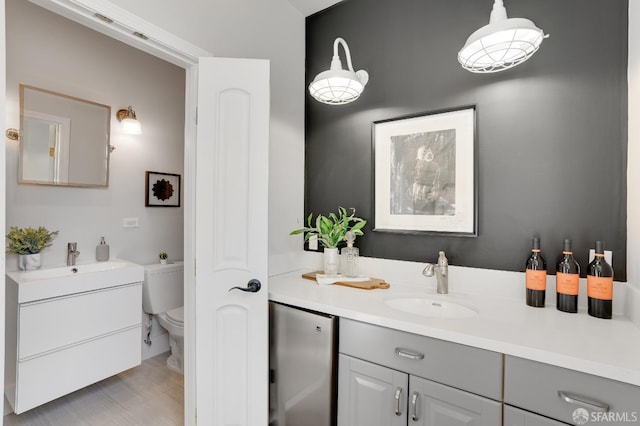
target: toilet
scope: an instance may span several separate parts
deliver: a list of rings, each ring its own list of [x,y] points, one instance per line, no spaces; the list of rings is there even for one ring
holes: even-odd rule
[[[167,366],[177,372],[183,373],[184,324],[184,298],[183,261],[169,264],[153,264],[144,266],[144,273],[145,277],[143,282],[142,303],[144,312],[155,315],[160,325],[168,331],[171,354],[167,361]]]

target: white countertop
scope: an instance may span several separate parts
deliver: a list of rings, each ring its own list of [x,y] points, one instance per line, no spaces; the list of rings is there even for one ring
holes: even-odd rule
[[[269,278],[269,296],[270,300],[369,323],[546,363],[616,380],[640,386],[640,328],[625,317],[615,315],[611,321],[590,317],[584,309],[575,314],[560,312],[553,306],[542,308],[528,307],[523,299],[461,294],[439,295],[424,286],[397,286],[392,284],[390,289],[363,290],[336,285],[321,286],[310,280],[302,279],[301,274],[309,270],[301,270]],[[458,319],[430,318],[393,309],[385,304],[385,299],[404,296],[440,298],[470,306],[478,310],[478,315],[470,318]]]
[[[24,303],[111,287],[132,283],[138,283],[144,281],[144,267],[122,259],[112,258],[107,261],[79,264],[71,266],[64,266],[27,271],[19,271],[7,272],[6,276],[10,282],[15,284],[19,290],[17,297],[18,303]]]

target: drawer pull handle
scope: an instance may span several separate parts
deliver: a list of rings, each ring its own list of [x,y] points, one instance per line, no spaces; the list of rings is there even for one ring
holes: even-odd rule
[[[420,360],[424,359],[425,355],[421,353],[415,352],[412,351],[407,349],[401,348],[397,348],[396,347],[395,352],[398,356],[413,360]]]
[[[415,422],[419,421],[418,410],[418,401],[419,393],[415,391],[412,395],[411,400],[412,411],[413,413],[411,416],[411,420]]]
[[[581,396],[576,395],[562,391],[558,391],[558,395],[561,399],[570,404],[583,406],[583,407],[591,409],[592,411],[603,412],[609,412],[609,406],[608,404],[597,401]]]
[[[402,387],[398,387],[396,390],[394,398],[396,402],[396,406],[395,413],[396,416],[400,416],[402,415],[401,408],[401,401]]]

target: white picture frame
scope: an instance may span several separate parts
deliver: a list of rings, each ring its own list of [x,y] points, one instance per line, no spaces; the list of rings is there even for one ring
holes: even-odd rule
[[[477,236],[477,157],[475,105],[412,115],[373,122],[372,132],[373,160],[373,193],[374,230],[401,233],[425,233],[462,236]]]

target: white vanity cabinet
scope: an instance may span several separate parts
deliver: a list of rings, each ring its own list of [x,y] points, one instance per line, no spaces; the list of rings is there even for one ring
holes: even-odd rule
[[[20,296],[22,284],[8,276],[6,283],[6,310],[5,394],[15,413],[19,414],[64,395],[140,364],[141,360],[141,315],[142,279],[136,282],[100,286],[84,291],[68,293],[62,291],[54,296],[40,299],[33,297],[24,298]]]
[[[588,415],[588,424],[600,422],[613,425],[634,423],[640,421],[640,387],[597,376],[512,356],[505,356],[504,386],[505,416],[505,426],[519,426],[523,424],[516,416],[511,416],[516,420],[507,422],[506,408],[514,407],[568,424],[577,424],[573,417],[578,414],[579,409]],[[548,423],[531,423],[532,425],[544,424],[557,425],[550,419]]]
[[[434,426],[443,424],[489,426],[501,425],[502,419],[502,354],[341,318],[340,325],[338,388],[338,426],[403,425]]]

